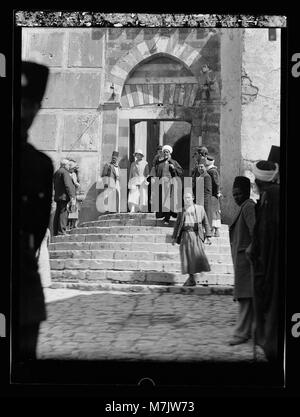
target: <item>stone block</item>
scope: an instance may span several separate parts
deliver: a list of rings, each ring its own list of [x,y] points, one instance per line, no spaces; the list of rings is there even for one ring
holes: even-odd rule
[[[121,270],[137,270],[138,268],[138,261],[134,260],[115,260],[114,263],[114,269]]]
[[[58,115],[54,114],[45,114],[47,113],[39,113],[30,129],[30,143],[34,145],[38,149],[43,151],[50,150],[56,150],[57,137],[58,131]]]
[[[173,253],[168,252],[165,252],[161,253],[155,253],[154,256],[156,261],[173,261],[178,260],[179,254],[177,252]]]
[[[72,115],[65,115],[64,118],[63,139],[62,137],[64,151],[96,151],[99,134],[99,116],[91,113],[89,114],[84,114],[80,114]]]
[[[52,269],[55,270],[59,270],[57,269],[61,270],[65,268],[65,260],[61,259],[50,259],[50,267],[52,271]]]
[[[146,283],[153,284],[157,283],[164,284],[174,284],[175,282],[175,274],[170,274],[162,272],[153,272],[147,271],[146,274]]]
[[[52,270],[51,273],[51,280],[54,281],[59,280],[63,280],[63,271],[61,270]]]
[[[172,235],[156,235],[158,236],[153,236],[155,237],[154,242],[157,243],[170,243],[172,241],[171,236]]]
[[[128,227],[124,226],[113,226],[110,228],[108,228],[108,232],[106,233],[115,234],[128,234],[129,232]]]
[[[110,234],[109,237],[110,241],[116,242],[114,241],[123,242],[129,242],[129,243],[133,241],[134,237],[133,235],[127,234]]]
[[[72,229],[70,232],[71,236],[73,234],[87,234],[89,232],[90,228],[86,227],[79,227],[75,229]]]
[[[50,259],[64,259],[71,258],[73,257],[74,251],[58,250],[49,250],[49,255]]]
[[[78,269],[89,269],[90,265],[90,260],[88,259],[66,259],[65,262],[65,269],[73,269],[71,270]]]
[[[101,71],[93,72],[73,72],[67,71],[63,72],[59,71],[52,71],[50,74],[43,102],[43,108],[69,108],[74,109],[90,108],[95,109],[98,107],[100,99]]]
[[[129,135],[129,127],[127,126],[120,126],[119,129],[119,137],[121,138],[125,138],[127,141],[127,139]]]
[[[85,238],[87,238],[89,242],[108,241],[109,239],[109,235],[95,234],[89,234],[85,236],[87,237]]]
[[[116,251],[115,254],[115,259],[121,260],[154,260],[154,256],[152,252],[150,251]]]
[[[75,32],[71,31],[69,37],[69,46],[68,67],[102,67],[103,40],[104,32],[100,32],[101,36],[95,37],[91,29],[82,29]]]
[[[166,272],[170,272],[173,271],[179,272],[181,270],[181,266],[180,262],[176,262],[172,261],[172,262],[165,261],[163,262],[162,263],[162,270]]]
[[[131,243],[129,242],[112,242],[113,248],[113,249],[118,250],[122,250],[120,251],[124,250],[124,251],[128,250],[132,250],[131,245]]]
[[[91,242],[90,245],[90,249],[93,250],[108,250],[112,249],[112,243],[110,242]]]
[[[69,257],[73,257],[75,259],[91,259],[91,251],[87,250],[76,250],[72,251],[72,256]]]
[[[108,280],[117,281],[123,281],[127,282],[131,280],[132,272],[133,271],[122,271],[108,270],[106,273],[106,277]]]
[[[88,281],[101,281],[106,280],[106,271],[98,270],[90,270],[86,272],[86,274],[85,279]]]
[[[114,264],[113,260],[103,259],[105,260],[100,259],[102,260],[95,259],[91,259],[90,261],[89,268],[92,269],[113,269]]]
[[[144,261],[142,260],[138,262],[138,268],[141,270],[149,271],[147,270],[154,271],[162,271],[163,265],[163,263],[162,262],[152,261]]]
[[[29,52],[26,58],[27,60],[37,62],[46,65],[50,67],[57,67],[62,66],[63,58],[63,44],[65,36],[65,33],[60,30],[56,31],[49,28],[43,32],[33,33],[29,34]]]
[[[90,259],[100,259],[98,260],[107,259],[113,259],[115,251],[113,250],[93,250],[92,252],[91,250],[91,255]]]
[[[155,241],[155,235],[135,234],[136,235],[132,235],[132,238],[133,242],[141,242],[146,243],[144,242],[150,243],[154,243]]]
[[[68,239],[68,241],[80,242],[80,241],[82,242],[86,240],[86,235],[82,234],[71,234],[73,235],[68,235],[64,237],[67,239]]]
[[[75,270],[69,269],[71,270],[65,270],[64,273],[64,281],[71,281],[76,282],[84,281],[86,277],[86,270],[82,270],[78,269],[79,270]]]

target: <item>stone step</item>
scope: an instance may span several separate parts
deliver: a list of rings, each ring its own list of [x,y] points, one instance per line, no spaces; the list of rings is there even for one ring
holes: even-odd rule
[[[173,233],[173,227],[168,227],[137,225],[134,226],[130,225],[121,225],[101,226],[97,226],[79,227],[68,232],[70,234],[96,234],[100,233],[113,234],[155,234],[168,235]],[[225,230],[220,230],[220,238],[229,238],[229,233]]]
[[[82,281],[76,282],[55,282],[49,287],[55,289],[74,289],[84,291],[114,291],[132,293],[132,292],[139,293],[171,293],[176,294],[180,293],[183,294],[206,295],[211,295],[215,294],[220,295],[233,295],[233,290],[232,286],[220,285],[214,285],[210,286],[198,285],[194,287],[184,287],[182,284],[178,285],[157,285],[153,284],[148,285],[144,284],[120,284],[108,282],[102,282],[94,283]]]
[[[182,285],[186,280],[188,276],[177,272],[167,273],[169,272],[147,271],[133,271],[125,270],[121,271],[109,270],[68,270],[55,270],[51,271],[51,275],[52,283],[60,282],[79,283],[77,282],[92,283],[115,283],[132,284],[139,283],[151,285]],[[199,285],[203,284],[208,285],[232,286],[234,282],[234,278],[232,274],[219,274],[209,272],[211,273],[196,274],[196,281]]]
[[[74,270],[81,269],[85,270],[89,269],[94,270],[116,270],[121,271],[125,270],[140,271],[175,272],[181,271],[181,263],[172,261],[156,261],[121,259],[82,259],[70,258],[68,259],[50,259],[50,264],[51,270],[63,270],[61,269]],[[219,274],[233,274],[233,268],[232,264],[218,263],[211,263],[211,272]]]
[[[127,219],[125,218],[132,219],[138,218],[149,219],[156,219],[156,217],[155,213],[150,212],[140,213],[131,213],[128,212],[124,213],[115,213],[101,214],[98,216],[98,220],[102,220],[119,219]]]
[[[80,223],[79,227],[100,227],[123,226],[148,226],[165,228],[169,228],[169,227],[173,228],[176,220],[170,220],[170,225],[165,225],[161,219],[155,219],[133,218],[116,218],[114,219],[107,219]],[[228,232],[228,225],[221,225],[220,232]]]
[[[103,241],[101,242],[89,242],[63,241],[59,242],[54,243],[50,243],[49,248],[50,252],[55,251],[64,250],[68,251],[85,250],[89,251],[90,250],[125,251],[137,251],[160,252],[170,252],[179,251],[179,246],[177,245],[174,246],[170,243],[163,243],[121,242],[114,241],[108,242]],[[214,244],[210,245],[205,245],[205,253],[226,254],[230,255],[231,253],[229,245],[219,245],[212,243]],[[212,238],[212,242],[217,239],[216,238]]]
[[[174,247],[173,252],[165,252],[143,251],[117,250],[83,250],[85,249],[77,250],[50,250],[49,253],[51,259],[95,259],[102,260],[106,259],[135,260],[160,261],[178,261],[179,257],[179,250]],[[230,254],[208,253],[207,256],[210,263],[222,263],[229,264],[233,262]]]
[[[156,218],[156,214],[154,213],[149,212],[141,213],[132,213],[126,212],[128,213],[118,213],[100,214],[97,221],[102,220],[112,220],[119,219],[123,220],[128,219],[148,219],[161,221],[162,220]],[[222,227],[227,227],[228,229],[228,225],[222,223]],[[91,223],[94,221],[87,221],[89,222],[84,222],[87,223]],[[171,216],[171,221],[175,220]]]
[[[172,234],[145,234],[139,233],[133,234],[127,233],[83,233],[81,234],[75,233],[52,237],[51,241],[54,243],[59,242],[68,242],[72,241],[79,242],[95,242],[99,241],[114,242],[129,242],[140,243],[138,242],[147,243],[170,243],[172,240]],[[213,245],[229,245],[229,238],[219,237],[221,238],[213,238]]]

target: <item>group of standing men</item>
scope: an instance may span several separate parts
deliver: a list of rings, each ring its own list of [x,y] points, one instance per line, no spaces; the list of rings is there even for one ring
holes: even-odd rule
[[[56,209],[53,221],[53,236],[67,234],[68,221],[70,224],[71,228],[75,226],[78,219],[78,191],[80,186],[78,172],[78,166],[74,160],[68,159],[63,159],[60,164],[60,168],[55,172],[53,180],[54,190],[54,200],[56,203]]]
[[[178,179],[183,186],[183,169],[177,161],[172,156],[173,148],[169,145],[159,145],[157,149],[157,153],[154,158],[151,165],[144,159],[143,151],[139,149],[134,154],[135,159],[131,164],[130,169],[128,186],[129,190],[128,197],[128,207],[130,212],[138,212],[155,211],[157,218],[161,218],[165,224],[169,224],[171,217],[177,218],[176,204],[174,202],[175,192],[174,179]],[[203,178],[204,209],[207,215],[213,236],[219,237],[219,229],[221,225],[220,206],[220,182],[218,169],[214,164],[214,158],[208,155],[208,151],[205,146],[198,147],[194,155],[195,162],[195,166],[191,173],[193,197],[197,203],[196,198],[198,187],[197,185],[198,179]],[[102,172],[102,177],[104,185],[104,189],[110,189],[115,192],[116,200],[110,199],[115,204],[110,204],[106,205],[105,212],[111,212],[120,211],[120,171],[118,163],[119,156],[118,151],[114,151],[110,162],[105,165]],[[155,187],[155,180],[165,180],[159,183],[159,187]],[[104,199],[106,194],[104,192],[101,197]]]
[[[279,347],[278,343],[279,321],[279,290],[280,286],[279,275],[280,244],[279,233],[279,147],[272,147],[268,161],[261,160],[253,164],[252,171],[255,177],[255,183],[260,197],[256,204],[250,197],[251,184],[249,178],[242,176],[235,177],[232,191],[233,197],[239,209],[229,228],[232,257],[234,266],[235,283],[234,288],[234,298],[239,304],[239,314],[233,336],[229,343],[231,345],[236,345],[247,342],[253,336],[253,343],[262,347],[268,360],[275,361],[278,357]]]

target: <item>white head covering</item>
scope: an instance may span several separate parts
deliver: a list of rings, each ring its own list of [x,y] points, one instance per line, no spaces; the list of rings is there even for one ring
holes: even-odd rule
[[[278,174],[279,169],[279,165],[276,163],[274,163],[276,167],[275,170],[262,170],[257,167],[257,164],[261,161],[257,161],[259,162],[254,163],[252,169],[253,175],[254,173],[255,178],[261,181],[267,182],[271,182],[275,179],[277,174]]]
[[[172,155],[173,149],[170,145],[165,145],[162,147],[162,151],[166,150],[170,150],[169,151]]]
[[[144,156],[144,154],[142,150],[141,149],[137,149],[134,153],[134,155],[137,154],[142,154],[140,155]]]

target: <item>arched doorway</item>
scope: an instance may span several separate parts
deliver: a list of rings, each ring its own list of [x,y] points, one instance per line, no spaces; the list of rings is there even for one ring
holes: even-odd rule
[[[191,126],[196,119],[199,127],[201,123],[201,112],[200,105],[202,91],[196,78],[187,66],[177,58],[161,53],[144,60],[130,72],[123,86],[121,97],[119,116],[119,148],[123,154],[127,145],[128,169],[133,159],[133,153],[138,149],[142,149],[149,164],[151,164],[156,152],[157,144],[174,146],[176,142],[175,155],[183,166],[185,175],[189,175],[190,167],[190,158],[191,136],[195,131]],[[198,136],[193,138],[193,142],[198,140],[200,132]]]

